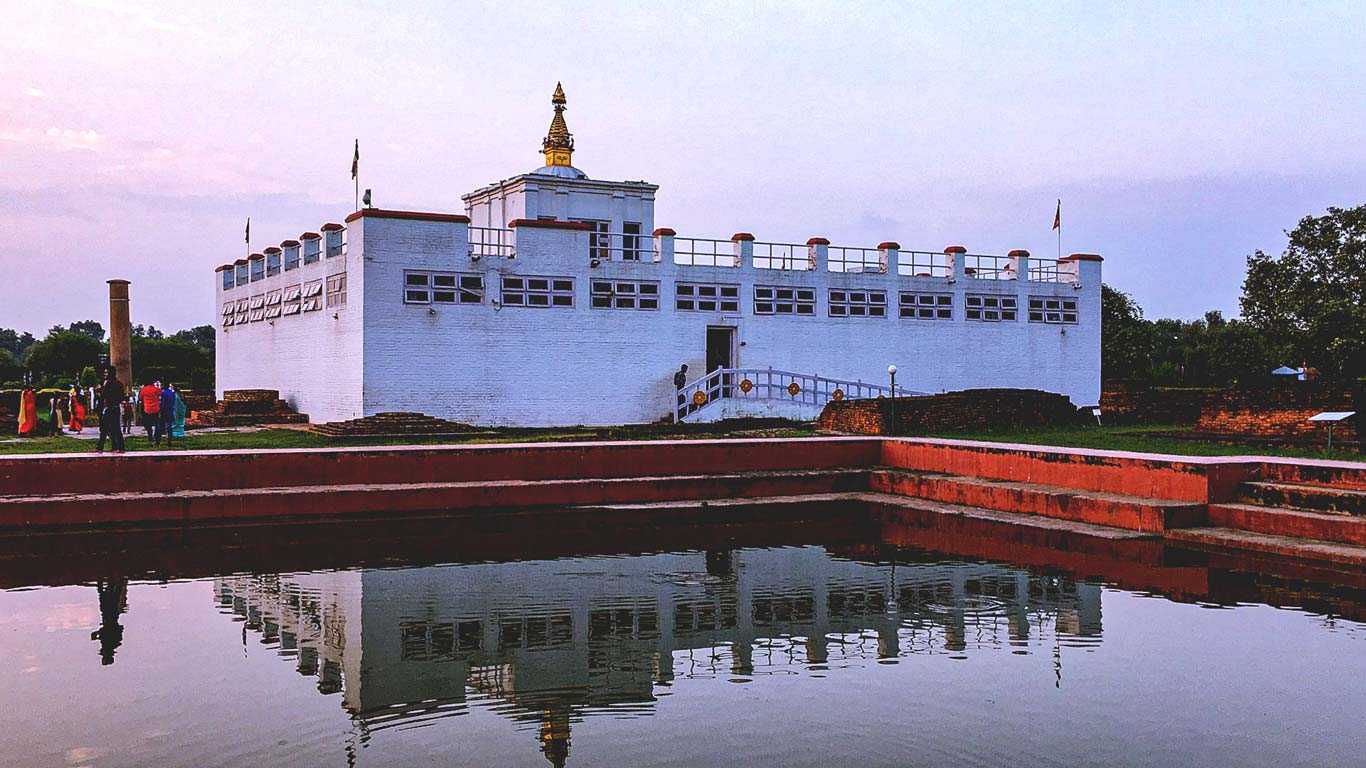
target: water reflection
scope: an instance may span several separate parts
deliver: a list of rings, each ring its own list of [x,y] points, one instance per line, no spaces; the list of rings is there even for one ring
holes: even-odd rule
[[[127,591],[128,581],[123,577],[98,580],[95,585],[98,597],[101,620],[100,628],[91,633],[91,640],[98,641],[100,645],[101,665],[109,665],[113,664],[115,652],[123,640],[123,628],[119,621],[122,614],[127,611]]]
[[[547,760],[561,766],[569,753],[572,722],[595,713],[642,716],[679,679],[718,678],[751,682],[801,669],[822,674],[912,654],[944,654],[957,658],[985,648],[1031,653],[1031,635],[1061,644],[1088,645],[1101,641],[1101,586],[997,564],[935,560],[865,561],[839,556],[820,546],[703,551],[282,575],[242,575],[215,579],[216,601],[260,641],[273,647],[324,694],[340,692],[342,705],[366,734],[459,714],[472,702],[535,727]]]

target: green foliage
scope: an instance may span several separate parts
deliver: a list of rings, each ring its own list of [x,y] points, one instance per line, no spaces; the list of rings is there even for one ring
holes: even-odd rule
[[[181,338],[152,337],[143,335],[131,339],[134,383],[143,383],[155,380],[168,381],[197,390],[207,390],[213,388],[213,352]]]
[[[61,378],[72,380],[86,367],[97,365],[100,356],[105,353],[105,346],[86,334],[69,330],[54,329],[42,340],[31,345],[25,353],[24,366],[33,371],[39,383],[45,383]]]
[[[36,340],[29,332],[20,333],[12,329],[0,328],[0,348],[12,354],[16,360],[22,360],[26,351]]]
[[[92,366],[88,366],[81,371],[79,379],[81,386],[86,387],[92,387],[99,385],[99,376],[96,368]]]
[[[13,353],[7,349],[0,348],[0,382],[13,381],[21,380],[23,368],[19,361]]]
[[[1349,209],[1329,208],[1325,216],[1303,218],[1290,233],[1288,247],[1278,258],[1258,251],[1248,257],[1241,306],[1246,320],[1263,333],[1272,349],[1290,363],[1305,363],[1320,370],[1326,378],[1348,380],[1366,376],[1366,204]]]

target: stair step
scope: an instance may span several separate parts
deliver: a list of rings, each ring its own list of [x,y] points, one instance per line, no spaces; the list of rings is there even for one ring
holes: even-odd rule
[[[877,470],[872,473],[870,490],[980,508],[1035,515],[1051,518],[1152,533],[1206,523],[1204,505],[1183,501],[1163,500],[1031,483],[996,480],[940,473],[902,470]]]
[[[1344,543],[1254,532],[1223,527],[1199,527],[1169,531],[1164,536],[1169,540],[1207,548],[1224,549],[1233,548],[1304,560],[1327,561],[1366,569],[1366,547]]]
[[[798,471],[566,480],[514,480],[308,486],[125,493],[0,497],[0,526],[100,525],[199,520],[330,516],[343,514],[563,506],[863,491],[867,486],[867,469],[802,470]]]
[[[1366,517],[1299,509],[1279,508],[1245,504],[1211,504],[1208,513],[1209,525],[1275,535],[1283,535],[1366,546]]]
[[[1242,500],[1255,504],[1269,506],[1293,507],[1361,516],[1366,516],[1366,490],[1350,488],[1268,481],[1250,481],[1241,486]]]

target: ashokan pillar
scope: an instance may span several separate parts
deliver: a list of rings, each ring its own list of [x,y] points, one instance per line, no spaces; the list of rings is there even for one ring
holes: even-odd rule
[[[109,290],[110,320],[110,364],[115,368],[117,377],[128,389],[133,386],[131,366],[131,333],[129,299],[129,281],[118,279],[108,280]]]

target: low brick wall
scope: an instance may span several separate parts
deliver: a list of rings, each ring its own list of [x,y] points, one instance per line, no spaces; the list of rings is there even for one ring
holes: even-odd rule
[[[1324,411],[1358,411],[1354,401],[1358,400],[1351,391],[1324,389],[1311,385],[1259,390],[1228,390],[1212,394],[1206,401],[1192,430],[1202,434],[1235,436],[1259,440],[1320,442],[1326,437],[1324,426],[1307,421],[1311,416]],[[1346,443],[1359,441],[1360,419],[1346,420],[1334,427],[1334,440]]]
[[[1034,390],[1016,389],[974,389],[936,395],[895,399],[895,429],[887,429],[893,410],[893,401],[884,398],[830,402],[823,411],[818,422],[818,429],[833,432],[869,435],[915,435],[975,431],[987,429],[1062,425],[1074,423],[1078,420],[1077,410],[1066,396]]]
[[[1194,424],[1199,418],[1206,401],[1221,390],[1204,388],[1140,387],[1111,386],[1102,392],[1100,405],[1105,423],[1110,424],[1174,424],[1185,425]]]

